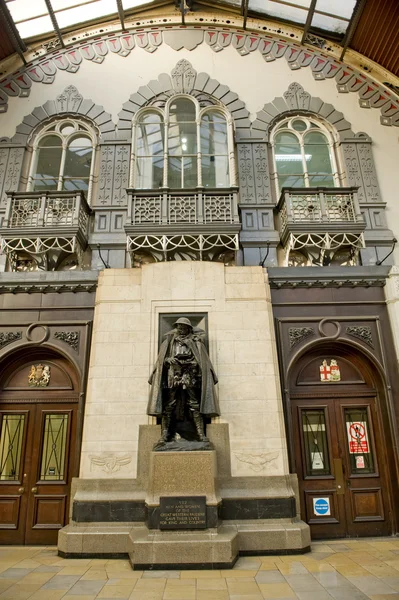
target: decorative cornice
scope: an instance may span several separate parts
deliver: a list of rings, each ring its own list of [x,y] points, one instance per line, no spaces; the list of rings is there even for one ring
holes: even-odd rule
[[[143,29],[139,32],[132,30],[80,43],[35,61],[5,78],[0,82],[0,112],[6,112],[9,97],[19,96],[24,97],[29,95],[32,83],[52,83],[59,69],[75,74],[85,60],[102,63],[109,52],[126,56],[137,47],[149,52],[154,52],[164,43],[177,50],[181,48],[192,50],[204,43],[210,46],[214,52],[218,52],[231,45],[243,56],[255,51],[261,53],[267,63],[284,57],[292,70],[310,67],[316,81],[335,77],[339,93],[355,92],[360,95],[360,107],[381,109],[381,124],[399,126],[399,101],[397,96],[358,70],[341,62],[317,49],[299,45],[298,42],[290,42],[277,36],[214,28],[187,27],[183,30],[174,25],[167,29],[160,28]]]
[[[83,271],[79,273],[75,272],[73,274],[66,272],[46,272],[44,278],[42,273],[33,272],[29,273],[0,273],[0,295],[8,293],[16,294],[21,293],[41,293],[46,294],[50,293],[79,292],[95,292],[97,285],[98,271]]]
[[[287,289],[306,288],[331,288],[384,287],[391,267],[377,266],[372,267],[344,267],[340,268],[330,267],[272,267],[267,269],[269,283],[272,288],[276,289],[289,288]]]

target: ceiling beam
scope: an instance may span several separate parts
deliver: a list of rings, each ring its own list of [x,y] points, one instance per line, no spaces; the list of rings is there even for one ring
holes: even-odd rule
[[[340,61],[343,61],[346,51],[350,44],[354,35],[361,16],[366,4],[366,0],[358,0],[353,11],[346,33],[342,42],[343,47],[340,58]]]
[[[10,12],[4,0],[0,0],[0,14],[4,22],[6,29],[11,41],[12,45],[14,49],[20,57],[22,61],[26,66],[27,63],[23,53],[27,51],[27,47],[21,38],[15,24],[13,20]]]
[[[52,23],[54,31],[55,31],[60,42],[62,48],[65,48],[65,46],[59,26],[50,0],[45,0],[45,3]]]
[[[308,33],[311,27],[312,22],[314,14],[316,8],[317,0],[312,0],[308,11],[308,14],[304,28],[301,44],[304,44]]]
[[[241,13],[242,11],[243,19],[243,28],[245,31],[248,16],[249,2],[249,0],[242,0]]]
[[[125,30],[125,17],[124,10],[122,2],[122,0],[116,0],[117,7],[119,18],[121,25],[122,30]]]

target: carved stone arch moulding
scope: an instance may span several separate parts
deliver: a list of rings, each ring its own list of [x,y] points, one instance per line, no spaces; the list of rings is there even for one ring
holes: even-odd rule
[[[218,52],[231,45],[242,57],[254,52],[260,52],[266,63],[284,58],[292,70],[310,68],[316,81],[332,78],[336,80],[338,92],[343,93],[353,92],[359,94],[359,105],[363,108],[378,108],[381,112],[381,124],[388,126],[399,126],[399,100],[391,91],[353,67],[340,62],[316,48],[309,48],[276,36],[213,28],[205,28],[188,27],[183,30],[177,27],[165,30],[161,28],[142,29],[138,32],[134,30],[79,43],[31,62],[25,67],[5,77],[0,83],[0,112],[6,112],[9,97],[28,97],[32,83],[52,84],[59,70],[76,73],[85,60],[101,64],[109,53],[118,54],[122,57],[128,56],[136,47],[151,53],[156,51],[164,43],[177,51],[183,48],[193,51],[202,44],[207,44],[213,51]]]
[[[228,86],[222,84],[205,73],[197,73],[188,60],[182,58],[172,70],[170,75],[166,73],[160,74],[157,80],[152,80],[145,86],[140,87],[123,106],[123,110],[119,114],[119,119],[117,127],[119,135],[129,140],[131,136],[132,120],[137,111],[148,105],[161,106],[169,98],[179,94],[189,94],[197,98],[200,104],[209,102],[211,98],[216,104],[220,103],[228,110],[234,123],[237,138],[244,137],[250,135],[251,122],[249,113],[244,102],[239,99],[238,95],[230,90]]]
[[[317,97],[312,97],[298,82],[292,82],[282,97],[276,97],[272,102],[265,104],[262,110],[257,113],[257,117],[252,126],[252,134],[269,139],[269,134],[274,125],[285,116],[286,118],[291,114],[305,113],[317,116],[328,122],[338,134],[341,141],[347,138],[353,138],[355,135],[351,129],[351,125],[344,117],[343,113],[335,110],[334,106],[325,102]]]
[[[15,135],[11,139],[5,138],[0,138],[0,143],[11,143],[25,146],[37,127],[55,117],[79,116],[92,122],[96,127],[100,136],[105,139],[110,136],[114,137],[115,127],[111,115],[105,111],[104,107],[96,104],[91,99],[84,99],[75,86],[69,85],[53,100],[49,100],[41,106],[35,108],[29,115],[25,116],[21,124],[17,126]]]

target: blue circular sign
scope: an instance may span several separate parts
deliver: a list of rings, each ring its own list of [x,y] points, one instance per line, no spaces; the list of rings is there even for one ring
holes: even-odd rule
[[[322,498],[320,498],[314,501],[314,510],[315,514],[320,515],[324,515],[329,512],[329,503],[326,499]]]

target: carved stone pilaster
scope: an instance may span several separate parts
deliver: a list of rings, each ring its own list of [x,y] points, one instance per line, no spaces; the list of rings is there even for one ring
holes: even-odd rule
[[[6,199],[6,192],[11,191],[17,191],[18,189],[22,166],[22,162],[25,149],[22,147],[14,147],[10,148],[4,147],[0,149],[0,190],[1,198],[0,205],[5,207]]]
[[[240,194],[240,204],[258,203],[257,204],[272,202],[269,172],[268,150],[267,143],[249,140],[242,143],[238,143],[238,163]]]
[[[99,184],[98,198],[93,203],[98,206],[126,206],[127,200],[126,189],[128,186],[130,145],[124,144],[109,144],[101,146]]]
[[[98,196],[96,204],[105,205],[111,205],[112,201],[112,187],[114,164],[115,150],[115,146],[109,145],[101,146],[100,163],[100,168],[98,190]]]
[[[370,137],[364,133],[360,133],[351,138],[346,139],[341,143],[345,160],[348,183],[351,186],[359,186],[359,202],[381,202],[381,197],[372,151],[372,141]]]
[[[114,168],[113,171],[113,184],[112,205],[126,206],[127,202],[127,197],[126,188],[128,187],[129,167],[130,146],[126,145],[120,145],[116,147]]]

